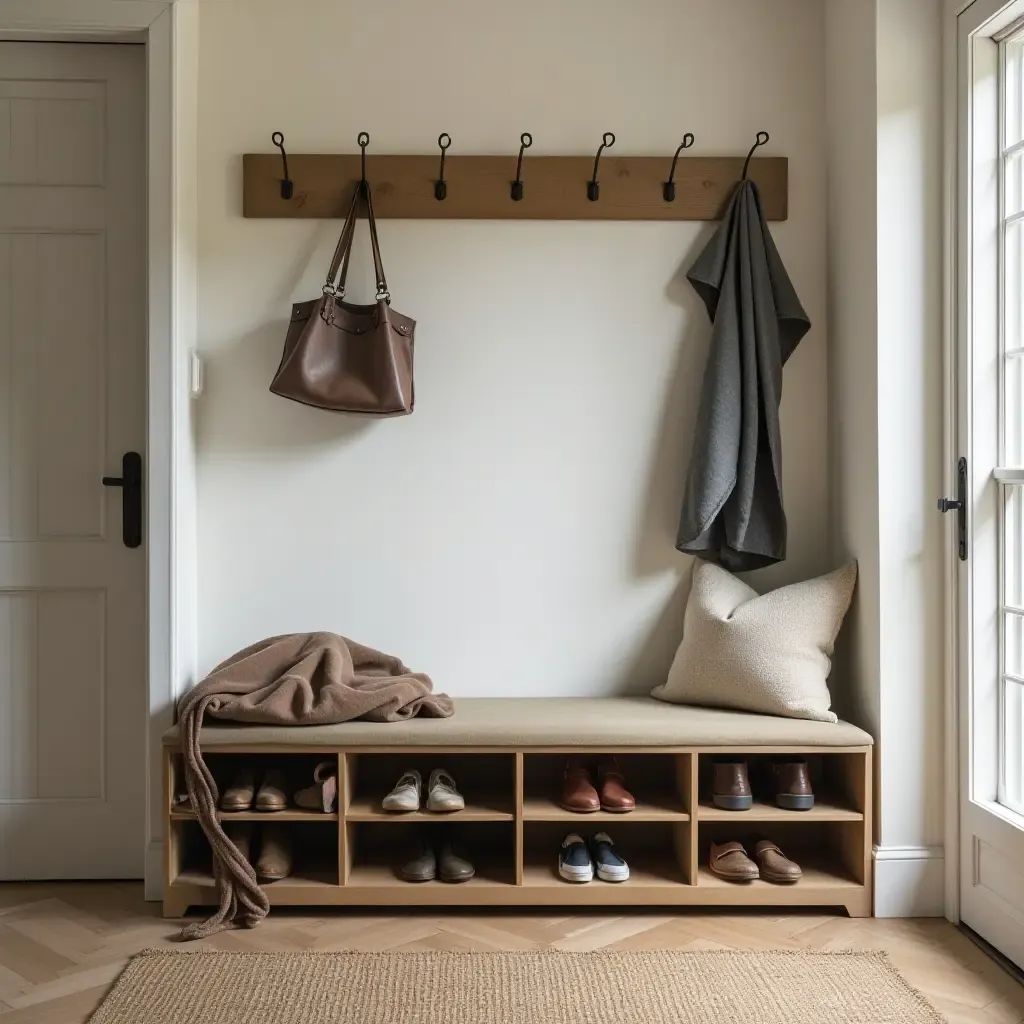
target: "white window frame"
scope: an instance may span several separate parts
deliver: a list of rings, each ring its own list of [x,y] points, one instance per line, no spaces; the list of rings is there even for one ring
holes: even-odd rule
[[[1007,600],[1007,536],[1011,525],[1007,520],[1007,511],[1013,488],[1024,486],[1024,468],[1021,459],[1024,436],[1014,439],[1016,464],[1011,465],[1008,456],[1007,420],[1008,416],[1007,393],[1009,360],[1024,360],[1024,345],[1007,346],[1007,300],[1006,247],[1011,224],[1023,224],[1016,231],[1024,232],[1024,207],[1010,215],[1006,213],[1007,171],[1016,155],[1024,161],[1024,137],[1008,145],[1006,98],[1009,74],[1008,56],[1009,44],[1024,40],[1024,24],[1019,26],[999,42],[999,52],[997,200],[998,213],[997,244],[999,361],[998,366],[998,464],[993,473],[998,488],[997,515],[998,586],[999,590],[997,627],[999,644],[997,707],[997,761],[996,802],[1015,814],[1024,815],[1024,799],[1014,799],[1009,789],[1007,774],[1007,739],[1010,727],[1007,712],[1007,692],[1011,682],[1024,683],[1024,676],[1008,672],[1006,661],[1008,616],[1015,616],[1024,621],[1024,606],[1009,604]],[[1016,505],[1018,521],[1018,546],[1024,545],[1024,491],[1020,491]],[[1024,48],[1017,50],[1016,86],[1020,91],[1024,82]]]

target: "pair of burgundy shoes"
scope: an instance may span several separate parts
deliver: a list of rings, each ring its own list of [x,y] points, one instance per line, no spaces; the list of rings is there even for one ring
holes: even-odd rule
[[[561,797],[561,807],[575,813],[594,813],[601,810],[613,813],[627,813],[635,809],[635,799],[625,786],[624,777],[615,759],[611,757],[601,759],[597,766],[597,787],[593,783],[591,773],[584,758],[573,757],[567,761]]]

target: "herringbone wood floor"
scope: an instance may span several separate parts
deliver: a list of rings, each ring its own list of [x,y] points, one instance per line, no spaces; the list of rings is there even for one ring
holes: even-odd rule
[[[1024,989],[952,926],[941,920],[853,920],[839,916],[693,913],[567,914],[485,913],[454,915],[423,912],[375,915],[342,911],[314,914],[277,910],[256,930],[225,932],[206,941],[207,946],[242,950],[345,949],[465,950],[554,948],[569,950],[617,949],[782,948],[886,948],[909,981],[922,991],[954,1024],[1020,1024],[1024,1019]],[[0,885],[0,1024],[68,1024],[85,1021],[132,954],[146,947],[173,947],[178,932],[174,922],[161,920],[159,905],[145,903],[138,883],[51,884]]]

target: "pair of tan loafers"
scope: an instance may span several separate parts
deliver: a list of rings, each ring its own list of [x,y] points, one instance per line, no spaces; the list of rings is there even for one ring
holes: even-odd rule
[[[288,803],[284,771],[276,769],[268,770],[257,788],[255,773],[251,768],[242,768],[234,776],[230,784],[224,791],[220,800],[220,810],[227,812],[238,812],[251,810],[254,806],[257,811],[271,812],[287,809]]]
[[[749,857],[742,843],[735,841],[711,844],[709,868],[712,874],[726,881],[743,883],[759,879],[778,884],[793,884],[802,878],[802,870],[797,864],[785,856],[778,846],[769,840],[759,840],[754,847],[754,860]]]
[[[291,842],[287,830],[281,825],[260,825],[258,832],[255,826],[246,822],[232,822],[225,829],[226,834],[244,859],[254,866],[258,880],[268,882],[282,880],[290,875],[293,863]],[[258,857],[253,861],[253,853],[257,843],[259,848]]]
[[[251,810],[254,806],[257,811],[271,813],[284,810],[289,806],[285,773],[279,769],[268,770],[257,788],[255,774],[252,769],[244,768],[238,771],[222,795],[219,808],[226,812],[238,812]],[[294,795],[295,805],[302,809],[332,814],[337,800],[337,762],[325,761],[317,765],[313,774],[314,784],[299,790]]]

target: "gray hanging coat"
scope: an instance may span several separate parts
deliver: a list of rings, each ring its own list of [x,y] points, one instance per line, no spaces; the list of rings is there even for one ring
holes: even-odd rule
[[[782,367],[811,326],[782,263],[766,223],[755,183],[746,179],[738,185],[720,227],[688,273],[688,279],[703,300],[714,323],[676,545],[681,552],[697,555],[734,571],[752,570],[785,559],[787,530],[783,506],[779,414],[782,384]]]

